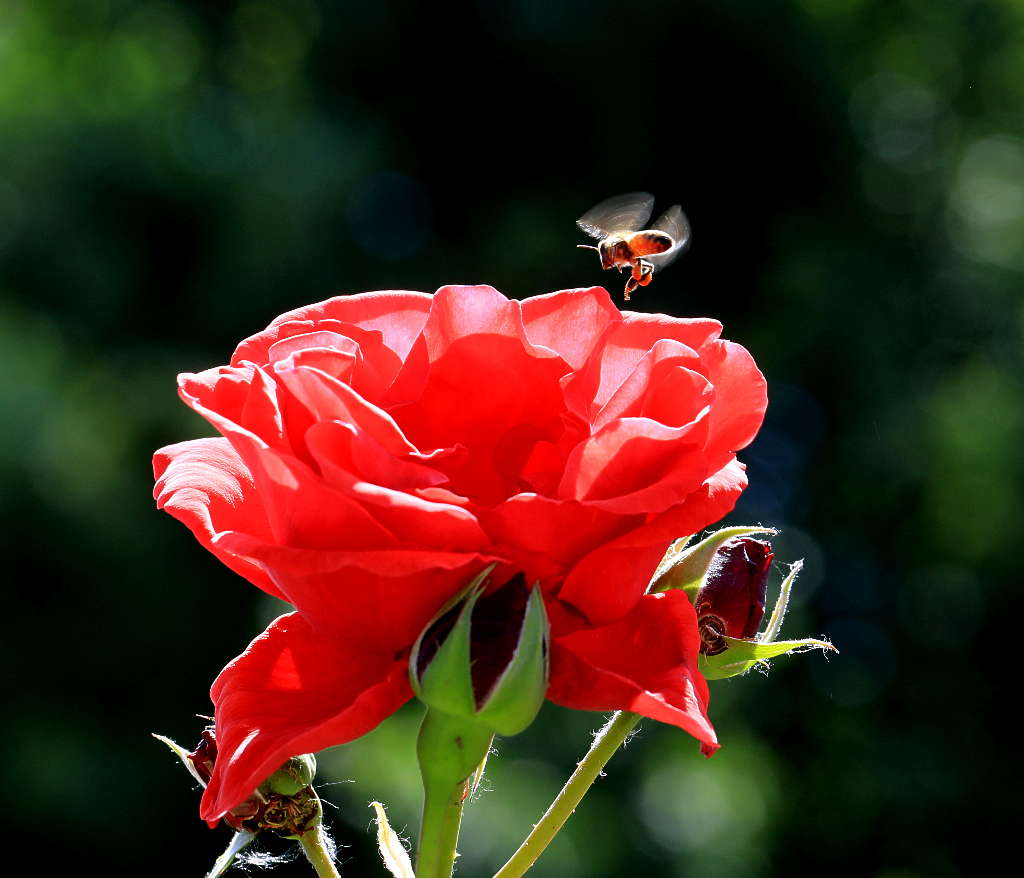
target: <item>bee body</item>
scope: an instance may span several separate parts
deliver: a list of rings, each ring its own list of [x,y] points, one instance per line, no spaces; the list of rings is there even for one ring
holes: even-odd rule
[[[599,240],[598,245],[577,245],[598,251],[602,269],[630,267],[630,276],[626,283],[624,297],[627,302],[636,286],[645,286],[650,283],[656,270],[666,265],[686,247],[690,239],[689,225],[679,205],[672,206],[649,230],[641,228],[650,218],[654,197],[646,193],[627,193],[602,202],[582,216],[576,223],[582,231]]]

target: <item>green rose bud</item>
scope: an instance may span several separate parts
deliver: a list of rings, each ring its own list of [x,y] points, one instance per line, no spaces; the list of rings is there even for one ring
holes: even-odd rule
[[[417,696],[431,708],[456,717],[470,719],[495,732],[513,736],[530,725],[544,701],[548,678],[548,622],[539,588],[528,588],[522,573],[488,593],[484,584],[489,569],[476,578],[464,594],[429,624],[415,644],[410,660],[410,679]]]

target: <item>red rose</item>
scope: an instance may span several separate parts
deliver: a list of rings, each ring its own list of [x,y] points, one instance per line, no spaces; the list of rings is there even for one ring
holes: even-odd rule
[[[706,713],[707,685],[696,669],[699,643],[694,609],[681,591],[646,595],[647,581],[672,539],[699,531],[728,512],[747,482],[734,452],[752,441],[767,405],[765,381],[745,348],[719,339],[719,322],[617,311],[603,288],[564,291],[515,302],[487,286],[442,288],[435,294],[382,292],[340,297],[287,313],[238,347],[229,366],[179,376],[180,396],[224,436],[169,445],[154,456],[157,503],[187,525],[209,551],[260,588],[298,610],[278,619],[220,674],[213,687],[219,755],[201,810],[212,821],[244,798],[287,757],[346,742],[372,729],[410,697],[407,664],[410,646],[443,604],[487,565],[496,561],[495,585],[520,573],[541,585],[551,626],[550,700],[567,707],[590,710],[626,709],[681,727],[698,738],[708,753],[718,745]]]

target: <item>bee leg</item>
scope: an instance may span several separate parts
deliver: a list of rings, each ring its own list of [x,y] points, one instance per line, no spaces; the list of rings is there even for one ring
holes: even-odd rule
[[[653,278],[653,266],[647,262],[640,262],[643,269],[641,277],[637,280],[640,286],[646,286],[650,284]]]
[[[627,281],[624,290],[624,301],[630,301],[630,293],[636,289],[638,282],[632,275]]]

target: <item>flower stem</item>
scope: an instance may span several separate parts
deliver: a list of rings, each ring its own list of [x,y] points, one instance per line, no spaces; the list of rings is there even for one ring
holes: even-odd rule
[[[459,785],[446,796],[425,794],[421,834],[417,854],[416,875],[420,878],[448,878],[452,873],[457,852],[457,846],[463,810],[463,798],[465,783]]]
[[[469,793],[471,776],[487,755],[494,733],[470,720],[459,718],[428,708],[422,723],[417,744],[417,750],[424,790],[424,805],[415,873],[418,878],[450,878],[453,870],[464,802]]]
[[[327,844],[323,829],[319,824],[316,827],[298,836],[298,840],[306,856],[320,878],[341,878],[335,866]]]
[[[531,867],[562,827],[612,756],[624,742],[641,718],[638,714],[627,712],[617,712],[595,736],[591,749],[580,762],[562,790],[510,860],[495,874],[493,878],[520,878]]]

